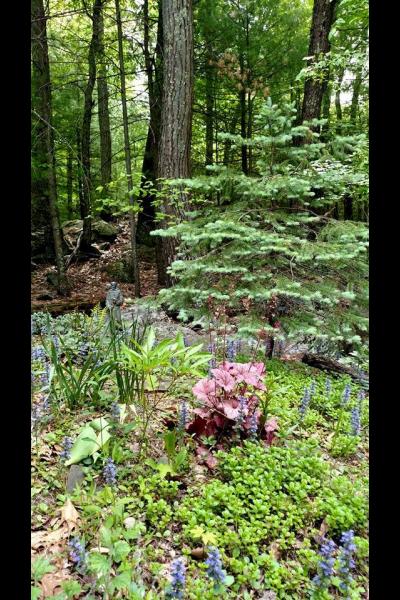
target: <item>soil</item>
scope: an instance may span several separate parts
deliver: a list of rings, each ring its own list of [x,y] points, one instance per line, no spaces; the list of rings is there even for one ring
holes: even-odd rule
[[[115,241],[108,250],[102,252],[100,257],[81,262],[72,263],[68,269],[67,274],[71,289],[70,297],[65,298],[58,296],[53,286],[48,282],[46,277],[49,272],[55,272],[55,267],[50,264],[41,265],[32,272],[31,287],[31,306],[32,312],[47,311],[55,315],[74,310],[90,310],[94,305],[105,302],[106,287],[113,279],[117,282],[125,299],[131,299],[135,297],[133,284],[119,281],[117,276],[110,275],[107,271],[107,267],[123,259],[129,252],[129,224],[127,220],[119,220],[118,225],[120,231]],[[138,248],[142,297],[156,295],[160,288],[157,282],[157,274],[154,247],[140,246]]]

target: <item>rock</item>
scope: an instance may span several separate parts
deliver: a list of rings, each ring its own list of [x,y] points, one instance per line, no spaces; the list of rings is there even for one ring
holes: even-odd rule
[[[74,490],[76,485],[81,483],[85,479],[85,475],[82,468],[78,465],[71,465],[68,476],[66,491],[71,494]]]
[[[194,559],[201,560],[205,558],[206,557],[206,553],[204,548],[203,547],[199,547],[191,550],[190,554]]]
[[[115,239],[118,233],[118,229],[114,226],[100,219],[99,219],[92,222],[92,243],[99,242],[109,242]],[[79,235],[81,233],[83,226],[83,221],[80,219],[65,221],[62,225],[62,231],[64,239],[70,249],[75,249]]]
[[[111,239],[115,239],[118,233],[117,228],[111,224],[105,221],[101,220],[97,220],[92,223],[92,232],[96,238],[101,239],[105,239],[106,242]]]

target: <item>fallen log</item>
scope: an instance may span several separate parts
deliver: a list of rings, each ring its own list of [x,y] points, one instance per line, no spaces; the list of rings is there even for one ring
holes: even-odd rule
[[[37,300],[32,300],[31,305],[31,312],[48,312],[55,317],[65,313],[76,311],[80,311],[88,313],[97,305],[103,303],[104,305],[104,298],[86,299],[88,298],[76,298],[72,299],[59,299],[43,301]]]
[[[354,380],[363,383],[368,384],[368,375],[354,368],[344,365],[333,359],[325,356],[309,353],[305,353],[300,361],[310,366],[321,370],[350,375],[349,376]]]

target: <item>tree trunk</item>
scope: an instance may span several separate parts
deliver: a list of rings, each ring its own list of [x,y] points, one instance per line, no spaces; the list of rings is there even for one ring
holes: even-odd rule
[[[242,138],[246,138],[247,133],[246,112],[247,114],[246,105],[246,93],[243,80],[244,70],[244,60],[242,54],[239,58],[240,66],[240,70],[242,83],[241,84],[242,88],[239,93],[240,113],[241,135]],[[244,144],[242,144],[241,149],[241,160],[242,170],[245,175],[249,174],[248,173],[248,161],[247,146]]]
[[[47,202],[47,206],[53,239],[57,272],[57,289],[59,294],[65,295],[69,292],[65,273],[61,233],[57,202],[57,189],[54,148],[54,139],[52,123],[52,109],[51,84],[47,37],[47,19],[44,8],[43,0],[32,0],[32,47],[33,75],[32,79],[37,105],[36,111],[41,124],[40,129],[42,149],[46,149],[43,156],[48,186],[47,192],[44,197]]]
[[[73,152],[70,146],[68,147],[67,162],[67,211],[68,219],[72,219],[73,217],[72,195],[73,189]]]
[[[344,220],[352,220],[353,218],[353,202],[351,196],[345,196],[344,201],[343,199],[344,207]]]
[[[336,89],[335,98],[335,105],[337,124],[336,130],[339,135],[341,134],[342,126],[342,112],[340,96],[341,94],[341,88],[344,75],[344,69],[341,69],[338,75],[337,85]]]
[[[193,23],[192,0],[162,0],[163,22],[163,88],[160,144],[157,171],[158,179],[190,178],[190,160],[192,125],[193,75]],[[173,238],[161,237],[161,255],[158,262],[158,278],[161,285],[169,286],[173,283],[167,270],[175,258],[177,240]],[[187,204],[187,196],[175,189],[178,200],[171,201],[165,185],[164,188],[161,201],[161,210],[165,216],[161,224],[163,228],[167,227],[170,219],[176,220],[180,218]]]
[[[252,135],[252,131],[253,109],[253,101],[250,92],[248,94],[248,109],[247,132],[247,139],[251,139]],[[252,148],[253,147],[249,146],[248,151],[248,173],[251,174],[253,166],[253,161]]]
[[[83,196],[83,181],[82,158],[81,133],[79,125],[76,129],[76,154],[77,168],[78,190],[78,196],[79,204],[80,216],[82,219],[81,208],[84,201]]]
[[[223,162],[224,166],[229,166],[231,159],[231,152],[232,142],[229,140],[224,140],[224,147]],[[234,135],[236,131],[236,127],[239,119],[241,108],[239,104],[234,114],[229,128],[229,134]]]
[[[91,249],[91,216],[92,200],[91,161],[91,124],[93,104],[93,92],[96,81],[96,56],[98,52],[100,32],[99,30],[102,5],[102,0],[94,0],[92,19],[92,36],[89,48],[88,61],[89,73],[87,83],[84,92],[84,107],[81,134],[81,152],[83,181],[81,202],[80,203],[80,211],[83,222],[83,233],[81,243],[81,248],[86,251]]]
[[[139,200],[141,207],[141,211],[138,216],[138,236],[154,228],[155,209],[153,204],[155,196],[145,186],[149,182],[155,185],[157,160],[160,137],[161,118],[162,72],[162,11],[161,0],[158,0],[158,10],[157,37],[155,53],[155,58],[151,55],[150,48],[149,13],[148,0],[144,0],[143,9],[144,29],[143,44],[145,65],[148,87],[149,106],[150,118],[142,166],[142,179]],[[156,238],[155,245],[159,244],[160,240]]]
[[[97,83],[98,105],[98,116],[100,135],[100,163],[101,185],[103,189],[101,193],[101,197],[107,197],[108,186],[112,178],[112,148],[109,111],[109,94],[108,90],[106,62],[104,47],[104,23],[103,10],[106,0],[102,0],[99,15],[99,35],[97,53]],[[101,217],[106,220],[110,220],[112,216],[109,209],[103,208],[101,213]]]
[[[329,131],[330,125],[330,107],[331,99],[332,87],[330,82],[328,82],[323,98],[322,107],[322,119],[326,119],[326,123],[322,126],[321,130],[321,134],[322,142],[326,140]]]
[[[214,108],[213,85],[213,68],[210,62],[212,58],[211,44],[208,42],[206,47],[205,66],[206,107],[205,120],[206,129],[205,142],[206,140],[205,159],[205,165],[213,165],[214,125]],[[206,174],[210,174],[207,170]]]
[[[325,54],[330,51],[329,33],[333,22],[334,13],[338,0],[314,0],[314,3],[308,55],[314,57],[314,61],[318,61]],[[327,85],[327,81],[326,77],[322,80],[311,77],[305,81],[302,111],[302,120],[307,121],[320,118],[322,101]]]
[[[362,81],[362,75],[360,69],[356,74],[356,76],[354,80],[353,91],[350,110],[350,121],[353,126],[356,126],[357,113],[358,109],[358,104]]]
[[[125,72],[123,46],[123,35],[119,0],[115,0],[116,17],[118,36],[118,49],[120,76],[121,98],[123,117],[124,146],[125,156],[125,162],[129,199],[131,205],[131,209],[129,213],[130,220],[132,273],[135,287],[135,296],[140,297],[140,281],[138,263],[136,235],[137,227],[137,212],[134,211],[134,204],[132,172],[129,133],[127,103],[126,93]]]

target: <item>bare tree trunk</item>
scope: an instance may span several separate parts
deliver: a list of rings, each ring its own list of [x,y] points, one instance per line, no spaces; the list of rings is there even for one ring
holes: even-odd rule
[[[124,145],[125,155],[125,163],[127,179],[129,199],[132,209],[129,213],[131,233],[131,250],[132,272],[135,288],[135,296],[140,297],[140,280],[138,262],[136,237],[137,225],[137,212],[133,211],[135,202],[133,192],[132,172],[129,133],[127,104],[123,44],[123,35],[119,0],[115,0],[116,17],[118,36],[118,49],[120,74],[121,98],[123,117]]]
[[[73,154],[72,149],[68,146],[67,163],[67,211],[68,219],[72,219],[73,217],[72,197],[73,187]]]
[[[32,0],[32,41],[33,83],[37,105],[37,114],[42,125],[41,133],[44,137],[45,159],[48,187],[47,197],[49,214],[54,246],[57,271],[57,289],[59,294],[64,295],[68,294],[68,284],[65,274],[62,240],[57,202],[57,187],[55,166],[54,141],[52,122],[52,103],[50,69],[48,53],[47,30],[47,19],[44,8],[43,0]]]
[[[98,53],[100,31],[99,31],[102,6],[102,0],[94,0],[92,17],[92,36],[89,48],[88,61],[89,73],[87,83],[84,92],[84,108],[81,135],[81,152],[83,179],[82,195],[80,205],[80,211],[83,222],[83,233],[81,243],[81,248],[85,250],[91,250],[91,233],[92,185],[90,167],[91,169],[91,124],[93,104],[93,92],[96,81],[96,56]]]
[[[314,0],[314,3],[308,55],[314,57],[314,62],[323,57],[323,55],[330,51],[329,33],[333,22],[334,13],[338,0]],[[311,77],[305,81],[302,111],[302,120],[307,121],[320,118],[321,106],[324,93],[327,85],[327,81],[326,77],[322,80]]]
[[[80,129],[79,125],[76,129],[76,156],[77,168],[78,190],[78,196],[80,212],[81,214],[81,208],[84,201],[83,196],[83,175],[82,162],[82,158],[81,135]]]
[[[242,138],[246,138],[247,133],[246,112],[246,92],[244,86],[243,78],[244,74],[244,60],[242,54],[239,58],[241,76],[242,84],[242,88],[239,92],[240,114],[241,136]],[[246,175],[248,174],[248,161],[247,146],[244,144],[242,144],[241,149],[241,164],[243,173]]]
[[[161,0],[158,0],[157,38],[155,52],[155,56],[152,56],[150,48],[150,24],[148,0],[144,0],[143,7],[143,47],[148,90],[150,118],[142,166],[142,177],[139,201],[142,209],[138,216],[138,235],[152,229],[154,225],[155,211],[153,203],[155,195],[146,188],[146,183],[150,182],[155,186],[157,158],[160,139],[162,88],[162,11]],[[155,244],[159,245],[160,241],[157,237]]]
[[[232,142],[229,140],[224,140],[224,145],[223,164],[228,167],[231,159],[231,152]],[[234,113],[229,129],[230,134],[234,135],[236,131],[236,127],[239,119],[241,107],[239,105]]]
[[[205,59],[205,77],[206,99],[205,106],[206,110],[205,117],[206,132],[205,139],[206,143],[205,158],[205,166],[214,164],[213,163],[214,128],[214,109],[213,86],[213,79],[212,66],[210,62],[212,59],[212,53],[210,44],[208,42]]]
[[[253,109],[253,101],[250,92],[248,94],[248,108],[247,131],[247,139],[251,139],[252,135],[252,131]],[[248,170],[249,174],[252,172],[253,164],[252,146],[249,146],[248,151]]]
[[[335,104],[337,124],[337,131],[340,135],[342,128],[342,112],[340,96],[341,94],[341,88],[344,75],[344,68],[339,71],[336,90],[335,97]]]
[[[323,97],[322,108],[322,119],[326,119],[326,123],[322,126],[321,131],[321,136],[324,141],[328,134],[330,126],[330,108],[331,100],[332,86],[330,82],[328,81],[326,89]]]
[[[353,126],[355,126],[357,117],[359,97],[361,88],[362,80],[362,74],[360,69],[356,74],[356,76],[354,80],[352,97],[350,109],[350,121]]]
[[[99,36],[97,52],[97,83],[98,105],[98,116],[100,135],[100,162],[101,184],[103,188],[100,196],[107,197],[108,186],[112,178],[112,146],[110,126],[109,107],[109,96],[107,80],[106,60],[104,46],[104,22],[103,9],[107,0],[102,0],[99,15]],[[101,213],[101,217],[106,220],[110,220],[112,216],[109,209],[103,209]]]
[[[163,92],[161,122],[161,133],[157,172],[158,177],[163,179],[186,178],[190,176],[190,162],[192,123],[193,80],[193,23],[192,0],[163,0],[162,6],[163,18],[163,52],[164,56],[163,71]],[[162,237],[161,242],[162,251],[159,262],[158,278],[161,285],[170,286],[173,282],[167,270],[175,258],[177,240],[169,237]],[[171,218],[175,220],[181,218],[187,203],[187,196],[177,190],[178,201],[170,199],[166,186],[163,186],[163,197],[161,201],[161,209],[165,216],[161,224],[163,228],[167,227]]]

